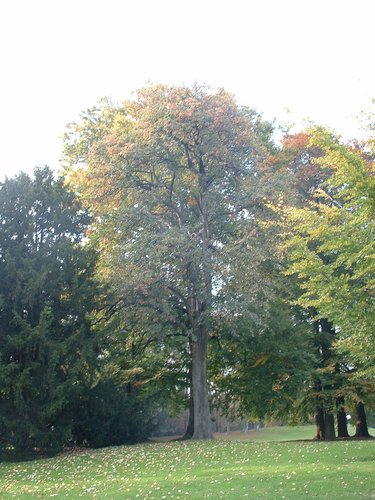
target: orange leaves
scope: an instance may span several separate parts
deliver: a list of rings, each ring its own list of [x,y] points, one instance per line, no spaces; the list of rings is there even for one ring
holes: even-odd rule
[[[190,207],[197,205],[197,201],[193,198],[189,198],[187,202],[187,205]]]
[[[308,147],[311,139],[309,135],[309,134],[302,132],[291,135],[286,135],[282,140],[282,145],[284,149],[289,148],[287,149],[292,149],[298,151],[302,150]]]

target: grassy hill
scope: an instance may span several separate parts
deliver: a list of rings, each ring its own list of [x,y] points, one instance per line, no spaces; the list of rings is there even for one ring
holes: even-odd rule
[[[242,435],[243,440],[226,438],[207,442],[160,442],[66,453],[54,458],[25,462],[0,464],[0,498],[62,498],[113,499],[214,498],[299,499],[303,498],[332,499],[375,498],[375,441],[347,441],[327,442],[289,441],[291,436],[301,436],[305,431],[311,438],[311,428],[277,428],[260,430],[258,439],[249,439],[250,432]],[[285,440],[280,442],[280,432]],[[271,441],[277,437],[278,441]]]

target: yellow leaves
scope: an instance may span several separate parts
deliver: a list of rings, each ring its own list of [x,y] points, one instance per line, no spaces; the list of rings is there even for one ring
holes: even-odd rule
[[[328,363],[323,367],[317,368],[316,371],[318,374],[331,373],[335,373],[337,369],[336,362],[337,361],[332,361]]]
[[[263,352],[257,356],[255,363],[250,367],[255,368],[264,365],[267,361],[269,357],[269,355]]]
[[[282,374],[279,379],[275,381],[272,385],[272,391],[275,392],[279,392],[283,389],[284,385],[284,381],[285,382],[289,379],[289,375],[287,374]]]

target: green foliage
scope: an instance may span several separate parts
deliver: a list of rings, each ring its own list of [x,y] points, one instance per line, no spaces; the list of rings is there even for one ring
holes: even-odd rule
[[[155,400],[149,396],[140,394],[129,384],[121,384],[107,378],[92,387],[88,388],[68,406],[72,418],[71,441],[77,446],[102,447],[144,441],[151,433],[153,429],[153,422],[152,418],[155,405]]]
[[[60,447],[70,434],[69,423],[64,417],[64,409],[75,385],[90,378],[95,367],[97,337],[90,326],[90,314],[94,309],[96,289],[93,277],[95,262],[95,254],[81,243],[88,224],[88,217],[72,194],[65,189],[62,180],[55,181],[49,168],[35,169],[34,179],[22,174],[1,184],[0,189],[0,439],[2,447],[12,446],[17,449],[30,449],[34,447],[51,448]]]
[[[375,317],[374,299],[375,243],[374,211],[375,205],[375,179],[373,173],[373,163],[367,161],[366,156],[361,150],[350,148],[342,144],[334,137],[322,129],[316,129],[313,133],[313,143],[321,148],[325,154],[319,161],[320,165],[332,168],[332,175],[315,194],[315,198],[307,207],[299,209],[289,208],[284,211],[288,229],[286,246],[292,262],[288,272],[299,276],[303,293],[297,302],[305,307],[311,307],[319,311],[320,318],[328,318],[340,334],[336,345],[337,349],[349,363],[360,369],[362,374],[369,375],[373,374],[375,347],[374,329]]]
[[[141,89],[134,100],[116,108],[105,102],[101,108],[87,112],[79,124],[72,125],[66,139],[66,153],[70,166],[68,173],[71,181],[87,201],[96,217],[95,224],[102,236],[100,245],[106,250],[103,265],[108,273],[113,287],[124,308],[131,309],[151,339],[159,338],[161,349],[170,361],[178,357],[177,349],[171,346],[170,339],[177,337],[177,346],[191,357],[185,367],[185,376],[191,370],[192,390],[195,399],[194,410],[206,437],[210,437],[206,376],[206,356],[207,342],[217,304],[215,290],[229,280],[227,248],[237,236],[237,229],[243,222],[245,212],[256,200],[249,201],[249,186],[256,186],[263,174],[262,166],[273,149],[270,139],[271,126],[263,122],[253,110],[239,107],[231,95],[222,90],[214,91],[197,86],[191,88],[156,85]],[[185,347],[181,346],[181,337],[185,338]]]
[[[186,368],[189,357],[186,346],[186,336],[177,334],[167,324],[164,318],[156,314],[153,318],[154,328],[150,328],[150,314],[154,314],[145,308],[136,307],[132,310],[126,307],[121,307],[105,325],[104,334],[106,341],[103,347],[104,354],[99,372],[98,383],[99,387],[112,387],[123,396],[118,396],[122,406],[129,404],[129,409],[123,409],[124,416],[119,418],[123,425],[131,425],[126,423],[133,407],[134,411],[131,424],[134,428],[134,436],[145,437],[152,427],[151,418],[157,407],[167,408],[172,412],[178,412],[187,405],[187,392],[190,382]],[[129,435],[126,442],[138,439]],[[143,415],[137,416],[141,410]],[[112,434],[112,440],[117,438]],[[116,403],[116,398],[111,401]]]
[[[252,419],[276,418],[284,421],[296,419],[298,413],[300,400],[309,387],[311,374],[316,360],[312,347],[312,332],[298,308],[290,308],[285,301],[275,299],[264,306],[263,318],[249,311],[248,315],[234,316],[217,324],[219,343],[213,342],[211,350],[212,361],[211,365],[213,385],[213,398],[216,405],[224,409],[225,413],[237,415]],[[299,418],[305,420],[306,414]]]

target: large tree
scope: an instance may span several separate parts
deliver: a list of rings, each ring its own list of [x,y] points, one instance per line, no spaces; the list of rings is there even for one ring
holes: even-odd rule
[[[339,339],[337,347],[352,363],[368,373],[373,374],[375,345],[373,326],[375,318],[374,301],[374,225],[375,185],[372,162],[367,162],[362,152],[340,143],[338,139],[322,129],[315,129],[312,140],[326,153],[318,162],[333,169],[333,174],[315,193],[315,199],[310,202],[309,206],[299,209],[290,208],[285,212],[288,218],[291,237],[287,245],[293,262],[289,273],[296,273],[301,279],[301,285],[304,291],[299,301],[303,306],[317,308],[321,317],[326,317],[333,324],[339,328]]]
[[[91,328],[90,315],[94,309],[96,288],[93,276],[96,256],[81,244],[89,221],[87,215],[73,194],[66,190],[62,180],[54,180],[52,172],[47,168],[35,169],[34,179],[25,174],[4,181],[0,186],[0,422],[0,442],[5,447],[10,444],[15,448],[50,447],[60,447],[69,436],[70,423],[65,411],[70,399],[81,385],[82,381],[90,379],[97,355],[97,337]]]
[[[336,404],[339,434],[346,436],[344,405],[344,400],[353,399],[357,404],[358,421],[366,421],[361,416],[363,412],[362,398],[375,390],[371,381],[373,373],[375,347],[373,326],[375,318],[374,301],[374,211],[375,189],[373,170],[373,162],[368,149],[362,148],[357,144],[350,146],[341,143],[335,136],[321,128],[312,129],[310,147],[319,148],[323,154],[315,161],[315,166],[329,170],[332,174],[312,192],[312,197],[308,203],[298,208],[288,208],[283,211],[287,240],[288,257],[292,260],[288,273],[298,275],[303,293],[298,300],[300,305],[314,312],[319,341],[317,345],[321,355],[323,364],[317,374],[316,390],[322,404],[317,405],[323,415],[323,405],[327,409],[326,417],[333,422],[333,412]],[[367,435],[367,429],[357,429],[356,435]],[[334,436],[332,423],[330,434]],[[324,384],[325,396],[322,390]]]
[[[79,124],[72,125],[66,141],[66,151],[70,164],[71,179],[86,198],[96,216],[95,229],[107,228],[102,233],[112,277],[124,306],[150,310],[150,326],[153,330],[162,324],[174,324],[178,335],[186,335],[191,357],[191,387],[193,419],[192,437],[196,439],[212,438],[207,379],[207,346],[216,307],[215,300],[224,280],[231,279],[225,254],[227,246],[236,236],[236,226],[249,215],[248,185],[257,183],[260,176],[260,166],[268,155],[270,127],[262,122],[254,111],[238,106],[232,96],[222,90],[211,92],[204,88],[167,87],[159,85],[141,89],[134,100],[119,107],[106,104],[85,114]],[[159,341],[163,344],[163,331]]]

